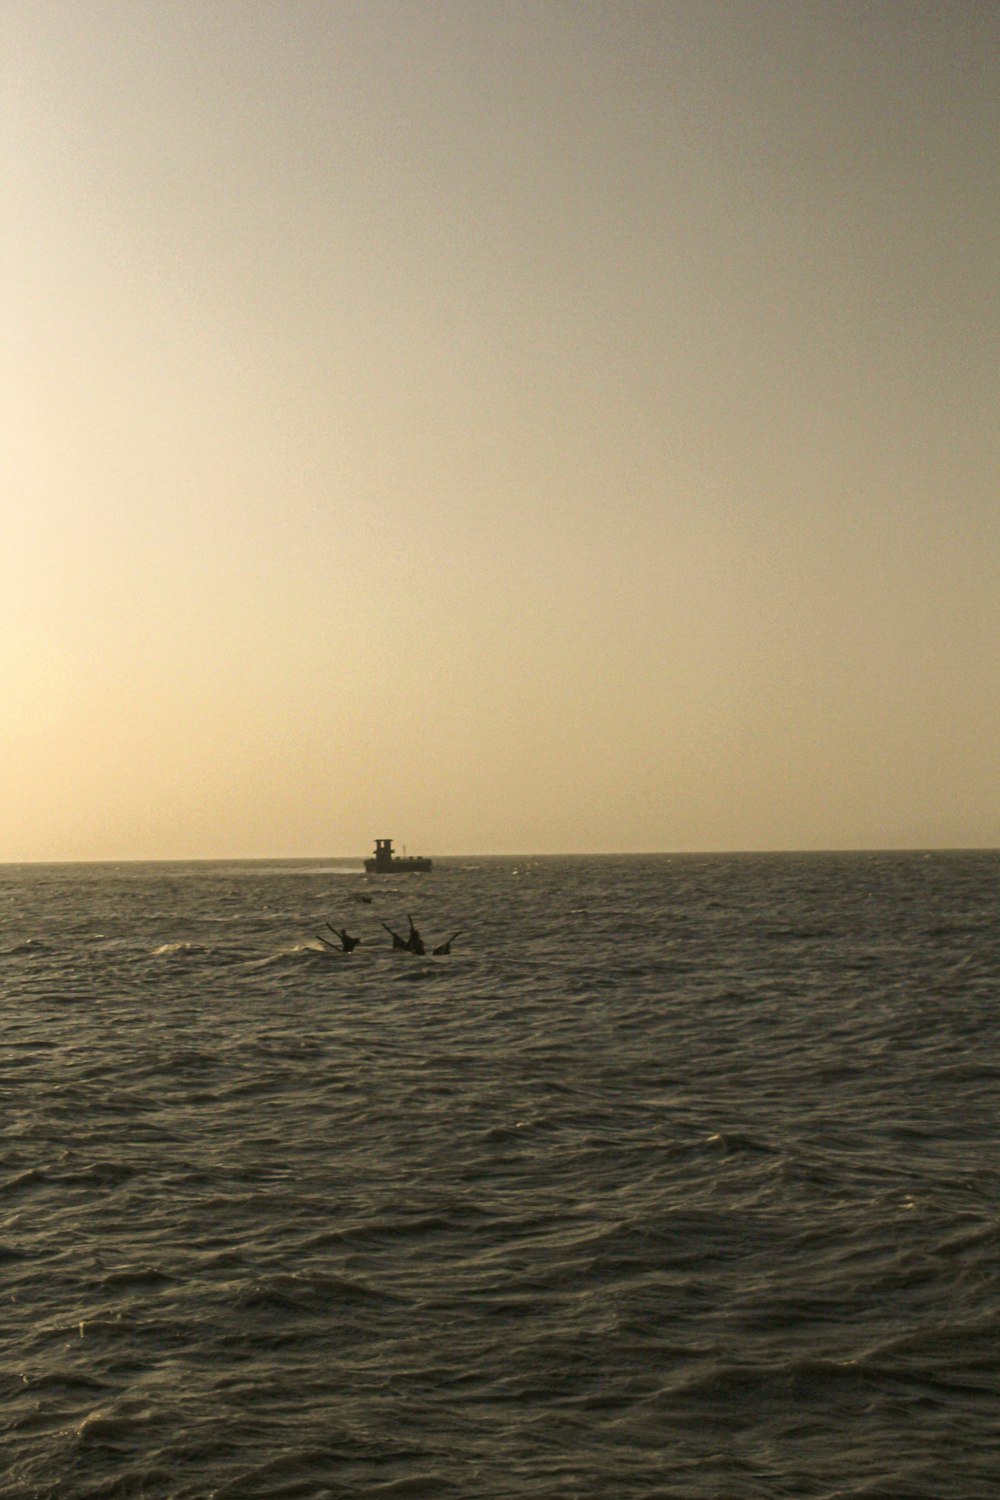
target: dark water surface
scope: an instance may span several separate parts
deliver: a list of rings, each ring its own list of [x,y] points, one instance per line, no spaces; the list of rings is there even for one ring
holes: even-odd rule
[[[1000,1482],[1000,855],[972,853],[440,861],[430,876],[367,879],[346,862],[0,867],[0,1354],[0,1496],[29,1500],[99,1497],[676,1497],[680,1500],[792,1497],[993,1500]],[[379,920],[405,929],[407,909],[433,942],[463,928],[450,957],[393,952]],[[312,935],[327,918],[364,939],[349,957],[322,951]]]

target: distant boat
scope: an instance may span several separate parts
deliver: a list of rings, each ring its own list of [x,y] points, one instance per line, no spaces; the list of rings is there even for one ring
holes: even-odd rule
[[[365,860],[365,871],[370,874],[399,874],[425,872],[432,870],[432,861],[429,857],[417,856],[410,857],[394,855],[392,847],[392,840],[388,838],[376,839],[374,857]]]

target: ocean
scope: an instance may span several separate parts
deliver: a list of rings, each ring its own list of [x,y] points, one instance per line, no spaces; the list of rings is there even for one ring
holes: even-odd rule
[[[0,1495],[6,1500],[460,1497],[464,1500],[774,1500],[996,1500],[1000,1477],[1000,854],[962,852],[437,860],[431,875],[364,877],[359,860],[0,866],[0,1296]],[[405,932],[409,912],[430,947],[460,931],[448,954],[396,952],[382,923]],[[324,948],[327,922],[362,939],[350,955]]]

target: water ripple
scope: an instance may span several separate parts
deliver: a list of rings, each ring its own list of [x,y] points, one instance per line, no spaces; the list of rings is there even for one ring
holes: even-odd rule
[[[773,1500],[774,1495],[969,1500],[995,1492],[995,1405],[1000,1337],[1000,1028],[995,854],[442,862],[432,878],[379,886],[317,864],[1,868],[4,1126],[0,1189],[5,1338],[0,1494],[4,1500],[328,1496]],[[452,955],[421,958],[391,950],[380,922],[402,927],[409,909],[427,935],[463,930]],[[313,936],[329,920],[363,937],[350,956],[319,949]]]

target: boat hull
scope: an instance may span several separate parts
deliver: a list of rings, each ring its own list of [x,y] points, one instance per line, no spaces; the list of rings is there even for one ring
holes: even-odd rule
[[[367,874],[400,874],[429,872],[432,868],[432,859],[425,857],[403,857],[392,857],[389,861],[370,858],[365,860],[365,869]]]

